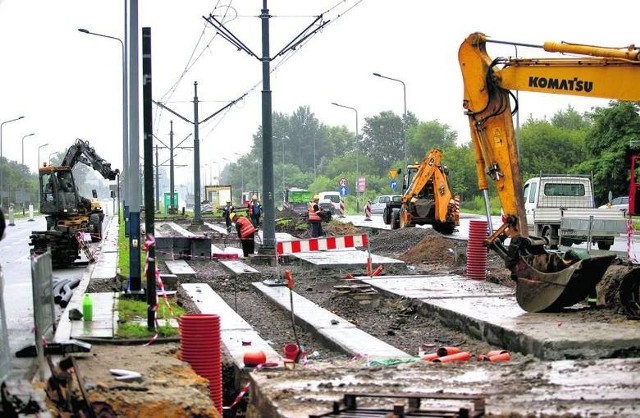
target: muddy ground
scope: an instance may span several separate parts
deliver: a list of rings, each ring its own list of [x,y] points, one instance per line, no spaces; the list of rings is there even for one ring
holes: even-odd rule
[[[454,346],[474,354],[480,354],[503,347],[496,347],[444,326],[436,319],[419,316],[409,300],[382,298],[378,307],[364,308],[353,299],[345,288],[355,283],[346,279],[349,275],[365,275],[364,265],[361,271],[320,272],[308,265],[292,262],[278,268],[255,261],[243,260],[259,271],[260,276],[235,279],[215,261],[192,260],[188,262],[197,273],[195,281],[207,283],[255,329],[263,339],[270,341],[276,351],[281,352],[284,344],[297,341],[305,348],[309,361],[319,368],[323,364],[351,364],[352,356],[325,345],[306,330],[292,323],[290,314],[275,310],[269,302],[253,290],[251,282],[274,278],[285,268],[293,273],[295,285],[294,291],[353,323],[366,332],[410,354],[417,355],[422,351],[431,352],[442,346]],[[149,345],[110,346],[94,345],[91,356],[84,356],[79,365],[90,390],[90,399],[113,405],[121,416],[140,416],[140,410],[157,417],[215,416],[205,381],[194,374],[186,364],[179,361],[179,345],[174,342]],[[403,274],[465,274],[465,243],[449,239],[429,229],[407,228],[394,231],[370,231],[370,248],[373,253],[405,261],[408,267]],[[514,284],[501,259],[490,252],[487,267],[487,280],[512,288]],[[133,369],[143,372],[144,382],[117,382],[108,372],[107,368]],[[337,236],[364,232],[350,224],[332,222],[324,226],[327,234]],[[600,309],[596,311],[584,310],[583,315],[597,315],[603,321],[624,320],[624,315],[616,309]],[[227,368],[224,391],[223,405],[233,404],[239,388],[233,386]],[[276,230],[304,238],[308,234],[296,221]],[[110,291],[122,283],[101,283],[91,282],[89,291]],[[246,405],[243,399],[227,416],[243,416]],[[196,312],[194,305],[179,292],[177,296],[188,312]],[[514,353],[513,361],[531,362],[530,358]],[[238,245],[231,240],[215,242],[217,246]],[[204,226],[192,227],[192,232],[209,233]],[[165,270],[160,253],[158,267]],[[167,401],[179,406],[169,408]]]

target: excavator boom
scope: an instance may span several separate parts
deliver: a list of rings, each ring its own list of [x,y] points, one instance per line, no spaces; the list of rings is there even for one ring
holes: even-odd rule
[[[488,207],[488,180],[494,181],[506,222],[495,231],[491,230],[485,244],[501,256],[517,281],[517,299],[521,307],[530,312],[553,310],[574,304],[593,290],[614,257],[606,256],[571,262],[561,259],[556,253],[547,253],[544,248],[546,242],[543,238],[528,236],[522,182],[512,115],[518,109],[512,110],[511,101],[516,99],[511,90],[640,101],[640,51],[632,46],[624,49],[549,42],[544,45],[546,51],[574,55],[560,58],[491,58],[486,51],[487,37],[481,33],[472,33],[460,46],[458,56],[464,84],[463,106],[468,117],[475,159],[479,190],[482,190]],[[503,244],[510,237],[508,248]]]

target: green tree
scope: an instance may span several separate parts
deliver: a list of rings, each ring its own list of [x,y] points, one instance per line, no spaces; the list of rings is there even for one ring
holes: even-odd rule
[[[378,169],[377,174],[384,175],[384,171],[395,162],[404,160],[404,156],[403,147],[404,143],[403,136],[403,123],[400,117],[389,111],[385,111],[376,116],[365,118],[366,123],[363,129],[363,136],[362,143],[363,153],[372,159]]]
[[[573,166],[585,160],[588,156],[584,145],[585,129],[572,129],[556,126],[546,120],[535,120],[529,119],[523,126],[520,133],[520,164],[523,180],[540,175],[540,173],[553,174],[562,174],[571,172]]]
[[[596,204],[602,204],[608,200],[608,192],[611,191],[615,195],[627,195],[629,188],[630,158],[635,153],[633,144],[637,147],[640,142],[640,106],[636,103],[629,102],[611,101],[608,106],[595,108],[589,115],[593,123],[585,138],[585,146],[591,158],[577,166],[575,170],[588,170],[593,173]]]
[[[409,157],[409,161],[421,161],[432,148],[437,148],[443,150],[448,147],[455,146],[457,138],[457,133],[450,130],[449,126],[441,124],[435,120],[434,121],[422,122],[418,123],[411,127],[408,133]]]

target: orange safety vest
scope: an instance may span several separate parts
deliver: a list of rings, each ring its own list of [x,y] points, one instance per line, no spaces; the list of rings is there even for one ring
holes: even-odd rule
[[[321,223],[322,219],[315,210],[311,209],[308,212],[308,218],[310,222],[316,221]]]
[[[240,226],[239,234],[241,239],[245,239],[251,237],[256,231],[256,230],[252,223],[245,217],[239,217],[236,221],[236,225]]]

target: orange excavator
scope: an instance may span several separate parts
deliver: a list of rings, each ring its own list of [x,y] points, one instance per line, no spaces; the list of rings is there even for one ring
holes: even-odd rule
[[[585,300],[602,278],[615,255],[596,256],[580,260],[571,260],[545,250],[546,240],[541,237],[529,236],[524,208],[523,188],[512,116],[517,110],[517,102],[512,90],[634,101],[640,101],[640,49],[632,45],[626,48],[615,48],[566,43],[546,42],[541,48],[548,52],[564,54],[560,57],[528,58],[493,58],[488,55],[486,45],[491,41],[483,33],[473,33],[464,40],[459,49],[458,56],[464,84],[463,106],[468,117],[475,158],[479,189],[483,191],[486,206],[489,213],[488,179],[492,180],[497,190],[504,214],[505,223],[494,231],[489,221],[490,231],[485,244],[502,257],[517,283],[516,297],[520,306],[527,312],[554,311]],[[504,44],[523,45],[504,41],[492,41]],[[512,111],[512,99],[516,105]]]

